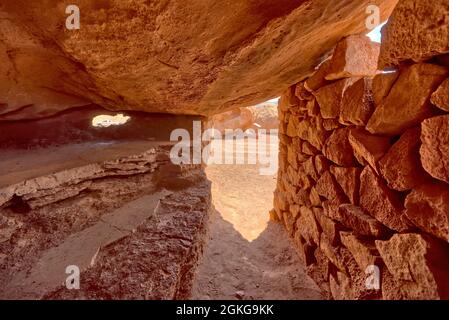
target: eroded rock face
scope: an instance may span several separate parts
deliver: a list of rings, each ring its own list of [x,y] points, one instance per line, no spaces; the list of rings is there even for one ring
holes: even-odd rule
[[[381,105],[377,107],[367,125],[367,130],[374,134],[394,135],[402,133],[407,129],[416,125],[433,114],[434,111],[430,102],[430,96],[445,79],[448,74],[448,70],[442,66],[422,63],[424,64],[415,64],[408,67],[401,71],[398,79],[394,84],[389,94],[383,101]],[[402,106],[399,109],[398,105]]]
[[[449,23],[446,18],[449,13],[449,9],[447,1],[443,0],[425,1],[427,0],[401,0],[396,7],[389,19],[389,23],[382,29],[383,40],[379,60],[379,68],[383,69],[390,66],[397,66],[401,61],[412,60],[418,62],[426,60],[436,55],[449,52]]]
[[[410,227],[403,212],[403,206],[398,194],[388,188],[380,178],[375,173],[368,165],[363,171],[360,178],[360,206],[370,215],[375,218],[386,226],[394,230],[401,232],[409,229]]]
[[[382,175],[387,182],[390,188],[400,191],[404,191],[409,190],[423,182],[427,176],[420,163],[419,149],[421,144],[420,141],[420,129],[417,128],[407,130],[400,138],[389,150],[384,157],[380,160],[379,165]]]
[[[449,182],[449,170],[448,165],[449,145],[449,137],[448,133],[449,127],[449,115],[431,118],[426,120],[422,123],[422,131],[421,135],[422,145],[420,151],[422,164],[425,170],[432,176],[437,179],[447,182]]]
[[[432,95],[431,100],[432,103],[441,109],[445,111],[449,111],[449,79],[446,79],[440,86]]]
[[[380,50],[380,44],[371,41],[367,36],[361,35],[352,35],[339,42],[335,48],[331,63],[331,66],[328,71],[327,80],[333,80],[342,78],[357,77],[371,77],[375,75],[377,71],[377,62]]]
[[[356,164],[356,159],[355,159],[349,139],[350,129],[348,128],[342,128],[334,131],[331,135],[327,140],[324,146],[323,153],[327,158],[338,165],[350,167]]]
[[[366,125],[374,110],[372,87],[372,80],[369,78],[362,78],[353,84],[345,91],[341,105],[339,120],[343,125],[353,125],[362,126]]]
[[[81,14],[81,29],[72,31],[65,29],[65,8],[73,2],[52,0],[30,4],[27,0],[5,0],[0,5],[0,55],[2,63],[0,75],[0,119],[23,119],[47,116],[71,107],[95,103],[113,110],[130,110],[204,115],[219,113],[238,106],[253,105],[277,96],[290,84],[311,73],[317,62],[341,37],[365,31],[366,7],[370,4],[380,5],[382,20],[387,19],[397,0],[347,1],[338,5],[324,0],[289,0],[256,2],[241,0],[218,4],[214,1],[205,0],[188,3],[184,1],[99,1],[83,0],[77,1]],[[279,73],[279,65],[287,66]]]
[[[447,273],[445,272],[448,265],[448,258],[447,253],[443,246],[438,242],[424,235],[414,234],[397,234],[387,241],[376,241],[376,245],[388,269],[396,281],[404,281],[413,282],[413,286],[401,286],[397,288],[408,299],[432,299],[447,298],[449,291],[447,284]]]
[[[407,197],[405,203],[406,211],[405,213],[412,223],[413,223],[429,233],[432,234],[449,242],[449,186],[442,183],[429,183],[419,187],[411,192]]]

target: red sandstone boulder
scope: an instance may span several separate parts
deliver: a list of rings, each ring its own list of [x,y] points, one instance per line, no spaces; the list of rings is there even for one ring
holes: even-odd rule
[[[424,120],[421,126],[422,127],[421,136],[422,145],[420,150],[422,166],[432,177],[449,183],[449,115],[445,115]]]
[[[367,163],[378,173],[378,168],[377,163],[390,147],[390,139],[385,137],[378,136],[372,135],[362,130],[358,129],[351,129],[349,136],[349,142],[359,163],[363,164]]]
[[[357,205],[359,201],[359,186],[361,169],[356,167],[343,167],[331,166],[330,171],[339,185],[340,185],[346,196],[347,196],[351,203]]]
[[[328,80],[334,80],[343,78],[354,77],[375,76],[377,69],[377,65],[380,49],[380,44],[373,42],[365,35],[354,35],[347,37],[338,43],[335,49],[326,78]]]
[[[405,213],[410,221],[421,229],[425,231],[449,242],[449,186],[443,183],[428,183],[420,186],[413,190],[407,197],[405,203],[406,212]]]
[[[448,74],[447,69],[437,65],[421,63],[409,66],[402,70],[397,81],[396,81],[387,97],[383,100],[382,104],[377,107],[370,119],[366,127],[368,131],[374,134],[393,135],[399,134],[411,127],[415,126],[425,119],[433,115],[434,111],[430,102],[430,96],[444,80]]]
[[[363,210],[389,228],[399,232],[401,232],[411,229],[403,211],[403,205],[398,193],[389,189],[383,181],[375,173],[368,165],[361,174],[360,180],[360,205]]]
[[[449,52],[449,21],[446,19],[449,14],[449,8],[447,4],[447,0],[400,0],[389,19],[388,23],[382,30],[382,42],[381,51],[379,59],[379,69],[383,69],[387,67],[399,65],[402,61],[411,60],[418,62],[426,60],[438,54]]]
[[[374,77],[372,85],[373,96],[375,107],[380,106],[384,98],[388,96],[392,87],[398,78],[399,76],[399,72],[395,71],[394,72],[384,73],[379,74]]]
[[[346,227],[354,231],[358,234],[364,236],[368,236],[377,238],[381,238],[389,233],[388,229],[378,221],[369,215],[366,214],[360,207],[349,204],[343,204],[338,207],[338,220]]]
[[[431,98],[431,102],[439,108],[445,111],[449,112],[449,79],[446,79],[440,86],[432,95]]]
[[[348,137],[351,129],[349,128],[342,128],[334,131],[328,139],[327,139],[323,149],[323,153],[328,159],[341,166],[350,167],[356,165],[356,160]]]
[[[365,126],[370,118],[374,110],[373,96],[372,91],[372,79],[368,78],[363,78],[350,85],[344,92],[341,104],[339,120],[340,124],[349,125]]]
[[[397,287],[409,299],[445,299],[449,298],[449,258],[447,250],[437,241],[428,236],[417,234],[395,234],[389,241],[376,241],[376,245],[385,264],[395,280],[411,282],[416,284],[412,286]]]
[[[405,132],[401,137],[389,150],[379,162],[380,170],[389,187],[396,190],[401,191],[409,190],[422,183],[427,175],[421,166],[419,153],[421,129],[417,128],[406,130]]]
[[[323,87],[314,92],[314,95],[319,105],[322,118],[329,119],[338,118],[340,114],[341,108],[341,102],[346,88],[354,83],[355,79],[343,79]]]

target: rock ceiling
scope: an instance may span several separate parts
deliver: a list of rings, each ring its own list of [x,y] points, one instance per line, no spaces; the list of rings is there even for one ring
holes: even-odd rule
[[[354,33],[366,33],[366,9],[369,4],[379,5],[383,21],[389,16],[398,0],[229,0],[224,1],[206,0],[72,0],[68,1],[46,0],[35,1],[23,0],[2,0],[0,7],[0,120],[19,120],[46,117],[70,108],[85,106],[94,103],[111,110],[132,110],[165,113],[210,115],[237,107],[254,104],[278,96],[285,88],[310,74],[315,66],[341,38]],[[68,30],[65,26],[68,4],[76,4],[80,9],[81,24],[79,30]]]

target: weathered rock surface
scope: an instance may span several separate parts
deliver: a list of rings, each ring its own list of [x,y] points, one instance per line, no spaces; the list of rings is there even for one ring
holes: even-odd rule
[[[373,241],[372,242],[359,238],[350,232],[340,232],[340,235],[342,243],[351,253],[358,265],[361,270],[365,271],[368,266],[374,265],[378,265],[381,260],[379,254]]]
[[[425,120],[422,124],[421,140],[422,144],[420,151],[422,164],[424,168],[429,174],[435,178],[449,183],[449,116],[440,116]]]
[[[373,99],[376,107],[381,105],[384,98],[388,96],[392,87],[397,79],[399,75],[399,71],[393,71],[395,72],[383,73],[378,74],[374,77],[372,83]]]
[[[320,238],[320,234],[316,220],[313,211],[309,208],[305,207],[301,207],[298,219],[296,225],[297,230],[306,241],[311,245],[316,244],[314,245],[319,245]]]
[[[343,79],[323,87],[314,92],[314,95],[319,105],[321,114],[324,119],[329,119],[338,118],[340,114],[341,110],[341,102],[345,91],[347,87],[351,85],[355,81],[352,79]]]
[[[447,271],[449,265],[449,261],[447,251],[438,241],[434,240],[427,236],[418,234],[397,234],[387,241],[376,241],[376,246],[388,269],[395,279],[395,280],[411,282],[415,284],[414,286],[400,286],[396,289],[403,293],[406,299],[447,299],[449,294]]]
[[[345,194],[347,196],[351,203],[357,205],[359,201],[359,189],[360,177],[361,169],[357,167],[342,167],[332,166],[330,170],[337,182],[341,187]]]
[[[373,237],[377,238],[381,238],[388,233],[388,229],[378,221],[369,215],[363,212],[363,211],[360,207],[349,204],[341,204],[338,208],[337,220],[341,222],[344,226],[350,229],[355,231],[358,235]]]
[[[324,197],[329,200],[336,200],[341,202],[345,200],[345,196],[342,190],[335,180],[335,179],[329,171],[326,171],[320,178],[317,182],[315,187],[318,194]]]
[[[334,131],[328,139],[327,139],[323,149],[323,153],[326,157],[326,158],[339,165],[349,167],[356,165],[356,160],[349,140],[350,128],[342,128]]]
[[[416,62],[424,61],[436,55],[449,52],[449,23],[447,19],[449,12],[449,8],[446,0],[436,0],[432,1],[420,0],[401,0],[397,5],[389,19],[388,23],[382,30],[382,34],[383,38],[379,60],[379,69],[383,69],[387,67],[399,65],[401,61],[412,60]]]
[[[67,30],[64,26],[67,16],[64,11],[69,3],[52,0],[31,5],[25,0],[6,0],[1,5],[0,52],[2,64],[0,87],[1,119],[23,119],[47,116],[71,107],[95,103],[113,110],[132,110],[203,115],[219,113],[238,106],[257,104],[279,95],[285,87],[312,72],[317,61],[341,38],[351,34],[365,31],[366,7],[374,1],[346,1],[337,6],[325,0],[304,1],[300,0],[266,1],[262,3],[239,0],[220,5],[210,0],[188,3],[181,1],[144,2],[131,0],[121,1],[98,1],[82,0],[77,2],[81,13],[81,30]],[[373,2],[381,7],[382,21],[388,17],[397,1],[377,0]],[[279,65],[287,67],[279,72]]]
[[[364,211],[391,229],[400,232],[407,231],[410,227],[403,211],[403,205],[398,194],[388,188],[382,180],[375,173],[368,165],[361,174],[360,181],[360,205]]]
[[[155,214],[156,219],[146,220],[133,234],[102,249],[96,258],[96,264],[82,273],[83,285],[80,290],[68,290],[63,286],[45,295],[45,299],[123,299],[143,299],[152,300],[189,299],[197,266],[202,253],[204,244],[207,234],[207,227],[210,205],[210,184],[203,180],[195,185],[179,191],[172,195],[162,199]]]
[[[348,125],[365,126],[369,120],[374,110],[372,87],[372,79],[368,78],[362,78],[350,86],[345,90],[341,104],[339,120],[340,124]]]
[[[352,148],[355,156],[361,165],[367,163],[378,173],[378,162],[390,147],[390,139],[385,137],[371,135],[364,131],[359,129],[351,129],[349,135],[349,141]]]
[[[406,212],[405,213],[411,222],[425,231],[449,242],[449,187],[443,183],[429,183],[418,187],[411,192],[407,197],[405,203]]]
[[[436,65],[423,63],[421,64],[414,64],[403,69],[400,74],[398,79],[394,84],[389,94],[383,101],[381,105],[376,108],[366,127],[368,131],[374,134],[394,135],[400,134],[409,128],[417,125],[425,119],[433,115],[433,110],[430,101],[430,96],[445,79],[449,72],[446,68]]]
[[[432,95],[431,98],[431,102],[439,108],[445,111],[449,112],[449,79],[446,79],[440,86]]]
[[[342,227],[338,222],[334,221],[326,216],[324,213],[322,208],[313,208],[313,210],[316,220],[318,223],[321,229],[326,235],[328,239],[329,239],[332,245],[335,245],[339,243],[340,239],[340,235],[339,233],[342,228]]]
[[[374,76],[377,71],[377,63],[380,50],[380,43],[372,42],[366,35],[352,35],[339,42],[334,50],[327,76],[325,78],[328,80],[334,80],[344,78],[355,77]]]
[[[404,191],[409,190],[423,182],[427,176],[421,165],[419,152],[420,144],[421,146],[420,139],[421,130],[417,128],[407,130],[393,146],[389,150],[379,162],[379,166],[383,177],[387,182],[388,186],[393,189],[400,191]]]

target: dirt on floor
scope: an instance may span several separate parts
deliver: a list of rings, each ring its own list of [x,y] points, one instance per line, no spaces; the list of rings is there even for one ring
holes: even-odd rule
[[[307,274],[298,257],[286,233],[280,224],[269,221],[269,211],[272,207],[273,192],[276,184],[276,177],[259,175],[258,165],[213,165],[206,168],[207,177],[212,181],[212,196],[215,209],[211,216],[210,229],[210,238],[204,253],[193,289],[192,299],[293,299],[297,300],[308,299],[322,299],[323,297],[319,288]]]

